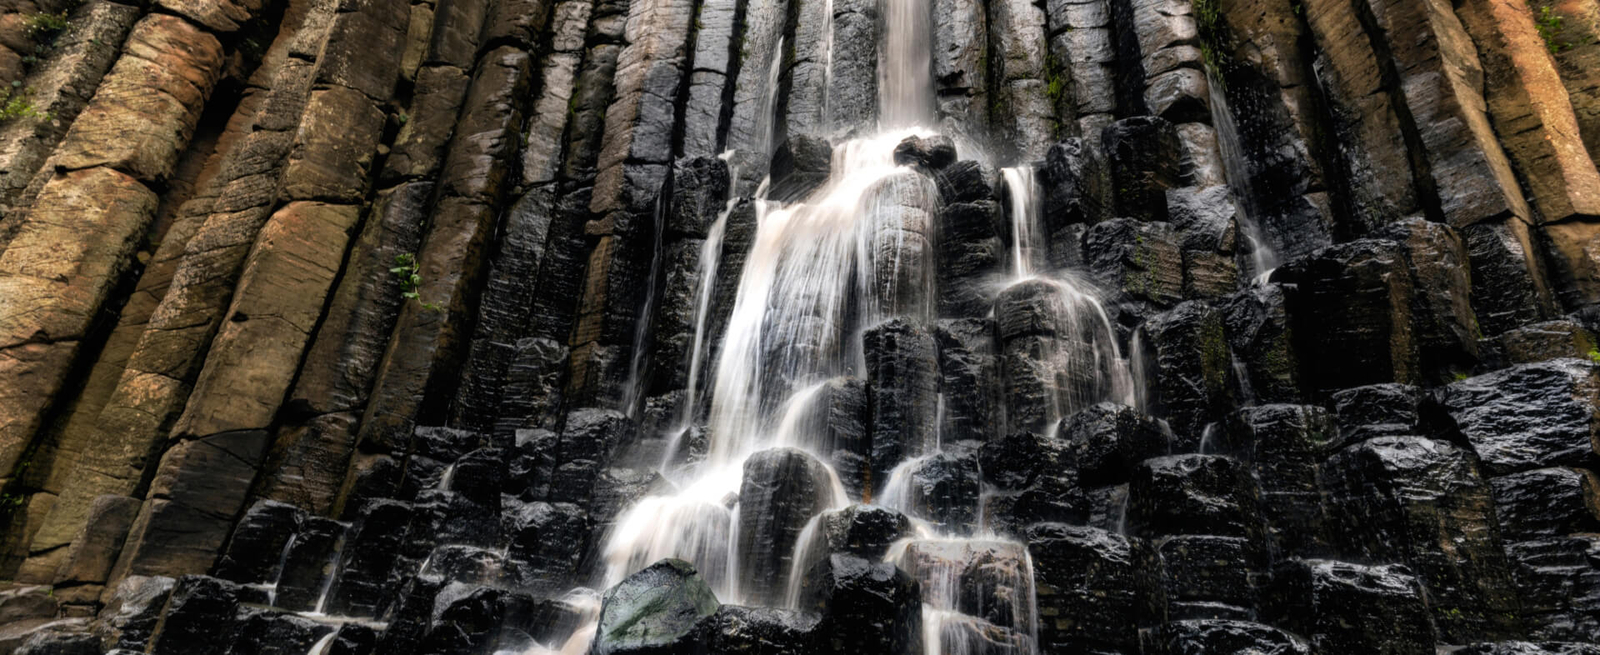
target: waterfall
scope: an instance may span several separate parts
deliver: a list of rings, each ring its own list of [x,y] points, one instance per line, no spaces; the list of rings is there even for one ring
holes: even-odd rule
[[[880,49],[879,84],[880,128],[889,129],[930,125],[934,124],[932,72],[931,4],[923,0],[887,0],[884,4],[886,32]]]
[[[1035,188],[1034,171],[1031,166],[1002,168],[1002,176],[1009,193],[1012,235],[1012,264],[1014,277],[1021,279],[1033,276],[1037,268],[1035,261],[1042,250],[1040,236],[1039,213],[1035,201],[1037,194]]]
[[[1002,168],[1002,176],[1007,188],[1010,206],[1012,278],[996,300],[1002,305],[1009,294],[1049,292],[1043,304],[1055,325],[1057,337],[1047,343],[1043,352],[1031,353],[1040,365],[1055,373],[1051,378],[1051,404],[1044,417],[1048,422],[1047,431],[1053,431],[1058,420],[1104,399],[1138,407],[1142,390],[1128,358],[1123,356],[1110,315],[1094,286],[1074,271],[1043,271],[1042,264],[1046,244],[1039,208],[1039,191],[1032,166]]]
[[[1254,201],[1255,196],[1247,161],[1237,130],[1237,124],[1226,98],[1223,84],[1208,66],[1207,75],[1210,109],[1222,160],[1225,177],[1238,209],[1239,228],[1250,248],[1250,276],[1263,283],[1280,262],[1260,225]]]

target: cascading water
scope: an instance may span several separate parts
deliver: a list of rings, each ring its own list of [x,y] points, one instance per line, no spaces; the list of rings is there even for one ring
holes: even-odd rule
[[[1138,407],[1140,385],[1135,384],[1133,369],[1121,351],[1111,319],[1093,286],[1072,271],[1043,271],[1045,243],[1038,207],[1038,191],[1031,166],[1002,168],[1011,208],[1011,254],[1012,276],[1000,293],[999,303],[1004,306],[1011,297],[1033,298],[1032,309],[1046,311],[1057,335],[1032,355],[1050,382],[1049,404],[1041,416],[1031,416],[1026,423],[1044,422],[1052,432],[1061,418],[1104,399]],[[1022,420],[1015,427],[1025,427]]]
[[[1268,241],[1254,210],[1254,196],[1246,159],[1237,130],[1237,124],[1227,100],[1222,81],[1208,67],[1207,76],[1211,117],[1216,133],[1225,176],[1238,210],[1240,231],[1249,245],[1250,276],[1258,282],[1264,282],[1279,264],[1279,258]]]
[[[828,181],[800,202],[784,205],[757,200],[757,230],[739,280],[732,311],[709,374],[706,459],[682,470],[677,493],[647,497],[622,513],[602,547],[607,587],[660,558],[673,557],[691,561],[723,602],[798,603],[798,580],[812,556],[820,510],[843,508],[850,500],[836,472],[826,465],[833,449],[824,427],[806,418],[831,379],[865,376],[862,331],[892,317],[927,326],[932,323],[934,228],[939,193],[927,176],[895,162],[894,148],[907,138],[933,136],[922,126],[932,122],[928,6],[916,0],[890,0],[885,9],[887,30],[880,53],[880,134],[836,145]],[[985,532],[977,541],[931,522],[903,488],[910,474],[892,474],[882,500],[911,517],[922,540],[890,552],[897,564],[907,551],[920,556],[914,570],[935,593],[925,598],[929,654],[942,652],[955,641],[1003,632],[1019,652],[1034,652],[1031,564],[1022,545]],[[815,512],[795,540],[791,567],[777,577],[785,594],[743,587],[740,530],[745,521],[741,487],[755,454],[777,448],[797,449],[812,456],[827,471]],[[1091,296],[1066,281],[1058,283],[1064,317],[1087,326],[1072,337],[1092,344],[1094,370],[1116,371],[1095,377],[1116,380],[1096,396],[1127,394],[1130,384],[1105,313]],[[1009,169],[1006,178],[1015,181],[1018,279],[1030,277],[1043,257],[1029,169]],[[708,286],[716,271],[703,268],[697,308],[695,342],[690,354],[690,397],[697,393]],[[962,606],[957,589],[981,585],[1004,610]],[[940,455],[938,439],[910,451],[897,473]],[[944,562],[930,552],[1005,564],[998,580],[986,565],[968,570],[962,562]],[[725,211],[708,238],[701,266],[715,266],[713,246],[724,228]],[[594,633],[587,628],[576,630],[564,646],[542,652],[567,652]],[[696,419],[693,406],[685,408],[679,434]]]

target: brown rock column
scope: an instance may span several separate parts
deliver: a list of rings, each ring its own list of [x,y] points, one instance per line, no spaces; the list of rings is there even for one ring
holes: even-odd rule
[[[392,3],[370,0],[337,13],[320,48],[321,56],[310,76],[313,86],[275,185],[272,215],[252,237],[253,243],[209,346],[196,354],[205,361],[169,438],[177,442],[166,451],[110,581],[126,575],[175,575],[207,570],[225,539],[265,456],[271,428],[344,259],[348,235],[356,224],[369,185],[369,171],[384,124],[383,106],[393,91],[408,11]]]
[[[77,357],[78,350],[113,288],[120,283],[155,213],[156,195],[144,185],[171,175],[223,66],[223,51],[218,39],[180,18],[153,14],[135,24],[119,59],[70,129],[54,158],[56,167],[69,170],[46,182],[25,222],[0,261],[12,273],[11,288],[0,292],[8,306],[34,308],[13,316],[6,342],[8,372],[0,383],[0,397],[10,398],[0,432],[0,470],[10,473],[24,449],[37,437]],[[36,534],[56,534],[47,518]],[[76,523],[63,531],[70,535],[78,532]],[[40,285],[61,285],[56,291]]]

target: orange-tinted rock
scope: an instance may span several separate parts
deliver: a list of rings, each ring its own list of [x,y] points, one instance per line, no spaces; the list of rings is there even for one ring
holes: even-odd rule
[[[1559,221],[1575,215],[1600,215],[1600,176],[1581,139],[1578,123],[1544,41],[1524,0],[1468,0],[1456,10],[1477,45],[1484,72],[1484,92],[1497,135],[1530,188],[1530,199],[1546,221]]]
[[[194,129],[206,99],[217,80],[223,63],[222,47],[216,38],[181,18],[153,13],[136,24],[126,43],[124,52],[69,132],[56,155],[56,164],[68,169],[103,165],[122,170],[148,182],[163,179],[171,174]]]
[[[0,475],[7,474],[41,425],[44,414],[64,380],[91,325],[129,265],[155,209],[156,196],[132,178],[104,167],[64,174],[47,185],[22,229],[0,258],[0,380]]]

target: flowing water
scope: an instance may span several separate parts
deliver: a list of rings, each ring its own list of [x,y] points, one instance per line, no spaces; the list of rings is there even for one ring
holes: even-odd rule
[[[756,199],[757,230],[738,283],[730,318],[717,348],[708,348],[705,321],[728,211],[713,225],[702,254],[693,346],[688,354],[689,395],[674,440],[697,424],[696,405],[709,401],[704,425],[709,443],[705,459],[676,473],[677,492],[643,499],[622,512],[602,547],[606,588],[665,556],[691,561],[724,603],[747,603],[756,590],[740,589],[740,489],[749,457],[771,448],[798,448],[827,463],[833,447],[825,426],[810,418],[831,379],[865,376],[862,331],[884,320],[901,317],[921,326],[932,324],[938,192],[929,177],[894,162],[893,149],[907,137],[933,135],[925,126],[933,122],[928,4],[919,0],[889,0],[885,6],[886,30],[880,50],[879,133],[835,145],[830,178],[801,201],[785,205]],[[918,539],[897,545],[887,557],[924,581],[927,653],[964,652],[979,639],[1006,645],[1006,652],[1036,652],[1031,562],[1024,546],[979,529],[945,527],[927,517],[910,489],[917,465],[941,456],[942,440],[935,437],[927,452],[915,452],[891,473],[879,502],[906,513],[917,527]],[[1061,389],[1058,415],[1099,400],[1132,398],[1132,379],[1105,311],[1092,289],[1071,275],[1044,276],[1045,248],[1031,168],[1010,168],[1004,176],[1012,191],[1014,284],[1040,278],[1053,287],[1065,332],[1060,360],[1051,363],[1093,382]],[[798,606],[800,577],[822,548],[818,513],[800,532],[777,604]],[[593,636],[592,620],[564,642],[531,651],[542,654],[580,652]],[[832,468],[819,507],[844,508],[851,501]],[[704,402],[698,398],[702,368],[709,381]],[[719,353],[713,362],[702,361],[708,351]]]
[[[1208,67],[1207,78],[1209,93],[1209,104],[1227,182],[1238,210],[1240,232],[1248,243],[1249,275],[1258,282],[1264,282],[1279,264],[1279,258],[1269,242],[1259,222],[1255,208],[1253,184],[1248,169],[1248,164],[1237,130],[1237,122],[1227,101],[1224,85]]]

